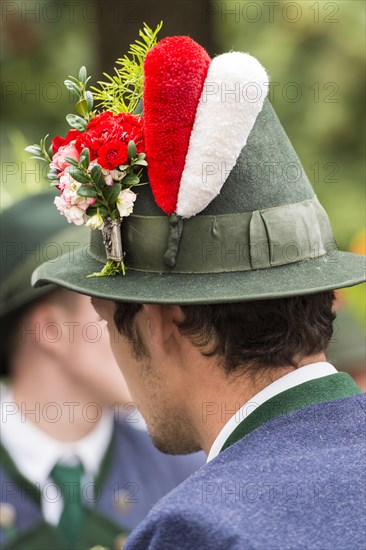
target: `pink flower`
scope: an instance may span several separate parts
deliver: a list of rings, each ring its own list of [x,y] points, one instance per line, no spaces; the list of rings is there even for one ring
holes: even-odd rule
[[[72,178],[68,172],[64,172],[60,177],[60,182],[61,196],[55,198],[54,202],[60,213],[66,217],[69,223],[73,223],[76,225],[83,225],[86,221],[86,217],[85,213],[88,207],[95,203],[96,199],[92,198],[82,197],[77,194],[78,189],[80,188],[81,184]]]
[[[69,223],[73,223],[76,225],[83,225],[85,222],[85,211],[81,208],[77,206],[73,206],[68,202],[66,202],[62,195],[54,198],[54,203],[61,214],[64,215]]]
[[[66,171],[59,175],[59,182],[58,187],[62,192],[67,189],[68,189],[79,182],[75,181],[70,174]]]
[[[74,141],[66,145],[59,147],[58,151],[54,155],[50,164],[50,168],[53,168],[59,171],[63,171],[66,167],[71,165],[65,159],[65,157],[70,157],[78,161],[79,159],[79,153],[75,146],[75,141]]]

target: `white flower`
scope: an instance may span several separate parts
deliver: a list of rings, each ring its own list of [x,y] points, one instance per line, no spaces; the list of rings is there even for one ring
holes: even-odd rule
[[[121,181],[127,174],[126,172],[122,172],[119,170],[115,169],[111,171],[110,172],[110,173],[114,181]]]
[[[107,186],[113,186],[114,182],[112,175],[112,171],[108,170],[109,169],[102,168],[102,173],[104,177],[105,182]]]
[[[104,225],[103,219],[102,218],[98,210],[97,214],[94,215],[89,218],[86,224],[87,227],[89,227],[94,230],[97,229],[102,229]]]
[[[136,199],[136,194],[129,189],[125,189],[120,192],[116,201],[116,205],[120,215],[123,218],[129,216],[132,212],[134,203]]]
[[[102,173],[104,177],[105,182],[107,186],[113,186],[114,182],[110,171],[106,169],[102,169]]]

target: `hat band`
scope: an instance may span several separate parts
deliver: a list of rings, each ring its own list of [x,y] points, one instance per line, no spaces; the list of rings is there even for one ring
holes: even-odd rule
[[[157,273],[215,273],[256,270],[317,258],[337,249],[328,216],[316,197],[309,200],[251,212],[217,215],[200,215],[184,220],[183,230],[175,267],[170,269],[163,261],[169,230],[169,216],[149,216],[131,215],[122,222],[122,242],[126,257],[126,266],[132,270]],[[88,255],[99,262],[105,263],[106,255],[100,231],[92,231]]]

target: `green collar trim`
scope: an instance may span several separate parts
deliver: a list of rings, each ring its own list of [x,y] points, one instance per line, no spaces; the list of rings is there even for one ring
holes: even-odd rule
[[[351,396],[362,393],[360,389],[350,376],[345,373],[338,373],[305,382],[299,385],[284,391],[274,396],[262,404],[238,425],[226,441],[220,451],[220,453],[265,423],[280,416],[314,404],[330,401]]]
[[[63,539],[57,528],[47,523],[42,518],[41,520],[33,524],[29,527],[18,532],[15,531],[9,538],[1,548],[4,550],[17,550],[25,548],[28,550],[47,550],[51,548],[54,550],[70,550]]]
[[[48,550],[51,548],[54,550],[72,550],[76,548],[85,549],[100,546],[104,548],[120,548],[123,542],[127,537],[129,533],[112,520],[93,509],[89,509],[87,517],[80,534],[77,543],[71,547],[64,539],[58,527],[49,524],[42,518],[28,527],[19,531],[13,529],[13,533],[9,537],[4,546],[1,546],[2,550],[17,550],[25,548],[27,550]]]
[[[23,492],[33,499],[39,506],[41,503],[41,493],[39,487],[26,478],[18,469],[15,463],[5,447],[0,442],[0,458],[2,466],[13,480],[15,482],[21,487]],[[114,430],[108,448],[102,460],[99,472],[95,480],[96,487],[102,487],[106,479],[111,463],[116,439],[115,428]]]

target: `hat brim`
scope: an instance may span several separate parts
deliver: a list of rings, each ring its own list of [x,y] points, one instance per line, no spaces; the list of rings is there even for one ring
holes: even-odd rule
[[[85,249],[74,252],[71,262],[69,253],[59,257],[57,261],[44,263],[35,270],[32,277],[32,284],[37,287],[52,283],[73,291],[95,297],[124,302],[174,304],[197,304],[220,303],[273,299],[292,296],[311,294],[323,291],[356,285],[365,281],[365,257],[347,252],[334,252],[329,256],[324,256],[317,259],[252,271],[206,274],[151,273],[128,270],[125,276],[119,275],[111,277],[87,277],[87,275],[101,270],[102,266],[98,261],[86,256]]]

